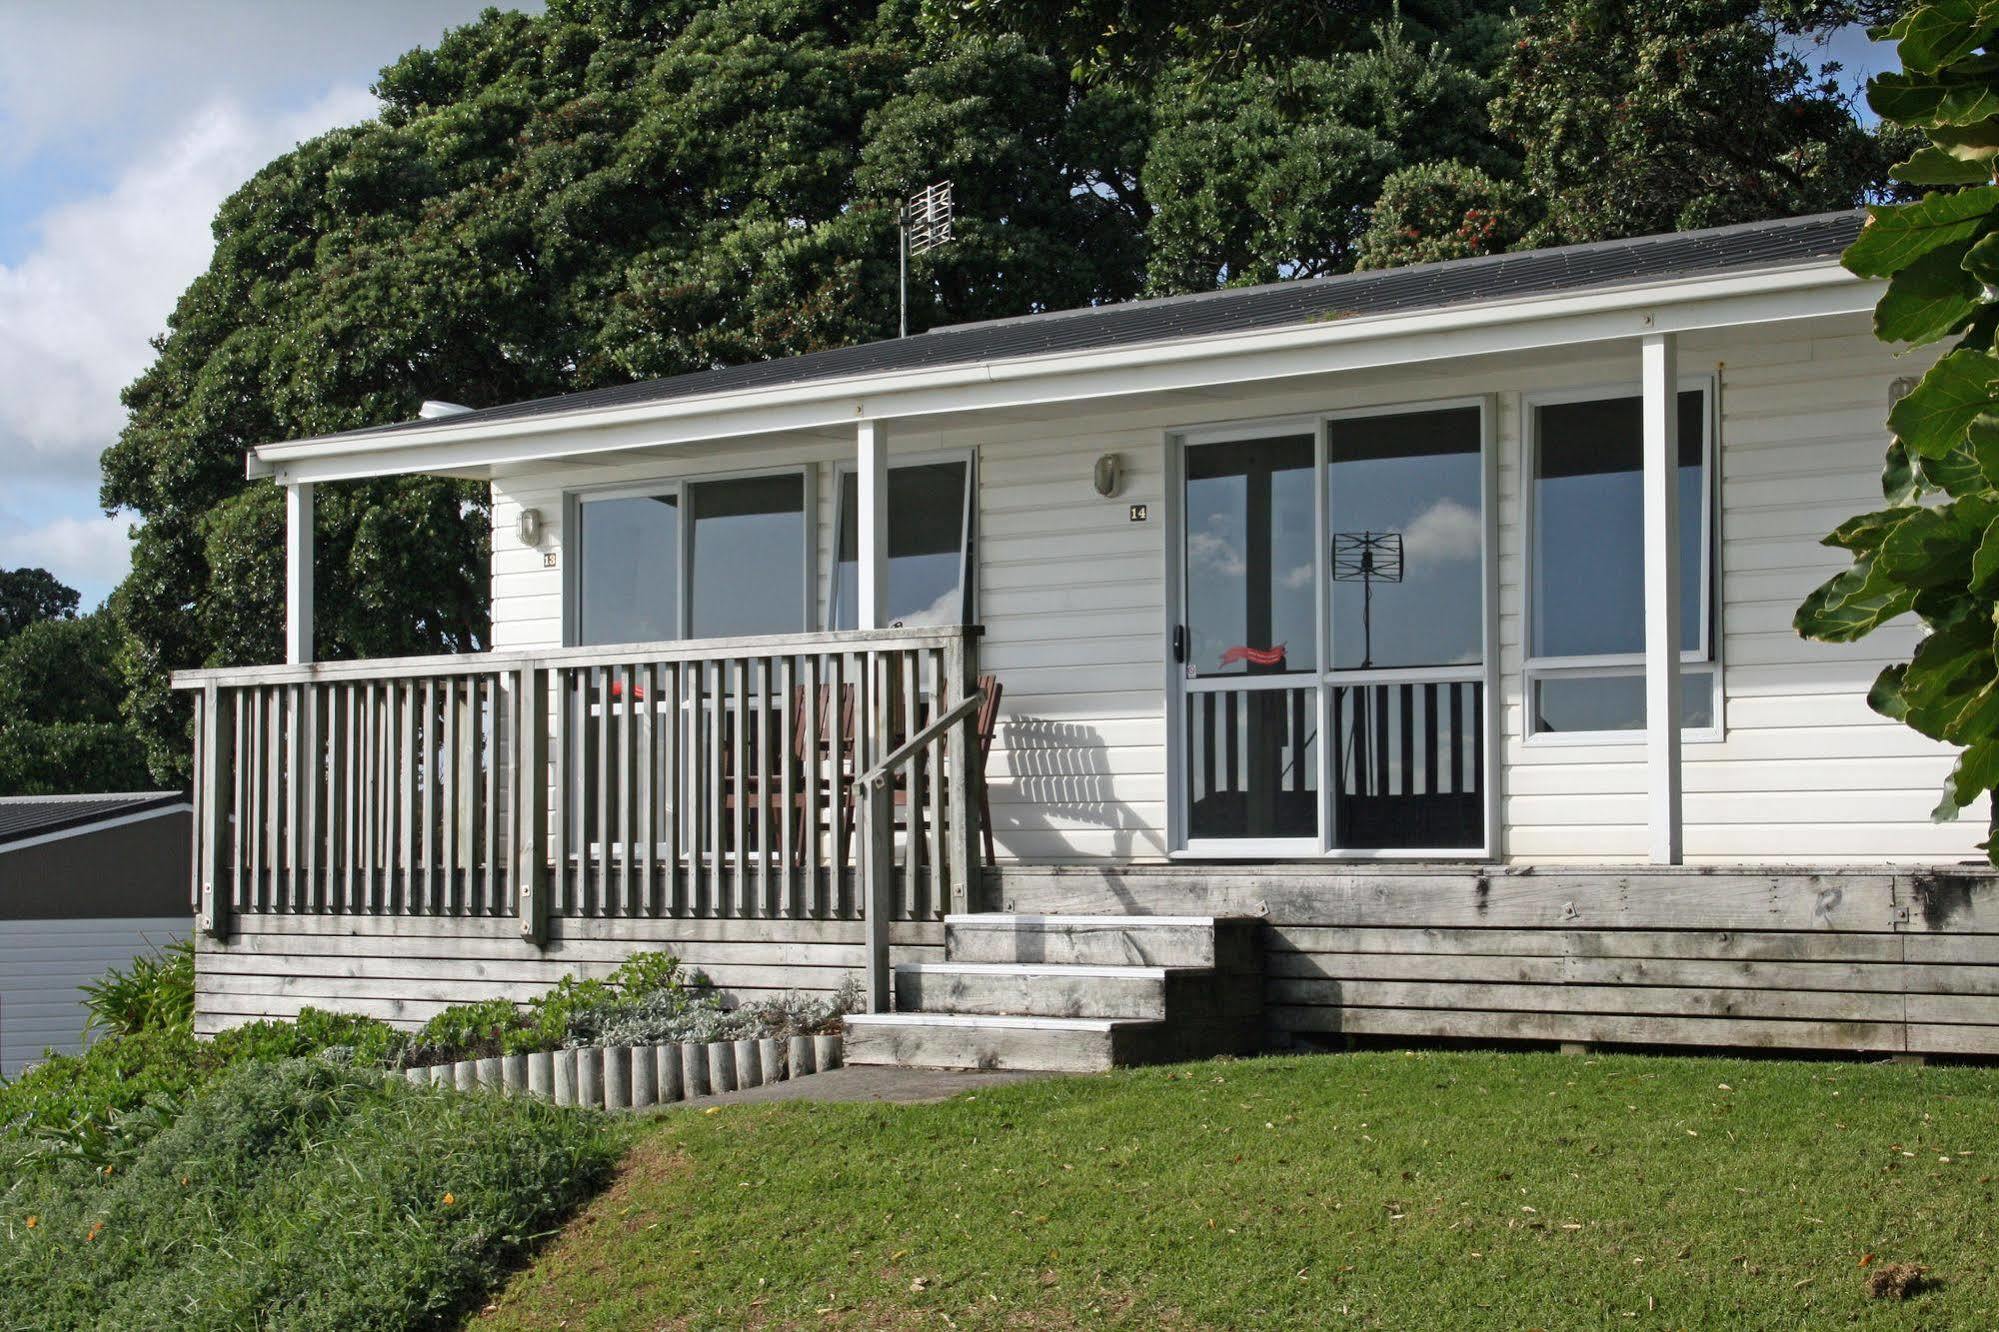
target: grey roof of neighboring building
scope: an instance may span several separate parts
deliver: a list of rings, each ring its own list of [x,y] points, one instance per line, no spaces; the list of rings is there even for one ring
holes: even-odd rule
[[[1266,330],[1354,316],[1421,312],[1509,299],[1607,289],[1649,282],[1798,266],[1834,260],[1858,233],[1864,215],[1845,212],[1284,282],[941,327],[922,334],[486,408],[448,418],[450,425],[500,423],[588,410],[638,406],[716,393],[768,389],[875,374],[943,368],[1059,353],[1139,346],[1193,337]],[[380,437],[445,423],[433,418],[359,430],[325,438]]]
[[[57,832],[70,831],[121,817],[175,807],[187,803],[188,797],[180,792],[139,792],[74,795],[0,797],[0,850],[13,843]]]

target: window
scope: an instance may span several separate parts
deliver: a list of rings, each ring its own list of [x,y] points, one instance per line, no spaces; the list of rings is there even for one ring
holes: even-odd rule
[[[957,625],[971,622],[972,543],[969,458],[897,464],[888,471],[887,623],[905,625]],[[840,473],[836,557],[832,593],[831,624],[836,629],[854,629],[858,622],[858,475],[849,469]]]
[[[1641,731],[1645,725],[1642,458],[1641,398],[1625,395],[1539,403],[1533,407],[1530,616],[1527,682],[1530,733]],[[1684,728],[1703,730],[1716,726],[1713,613],[1711,440],[1705,388],[1679,393],[1679,524]]]
[[[796,472],[664,483],[636,492],[577,497],[570,557],[575,589],[574,642],[587,645],[798,632],[808,627],[809,561],[805,474]]]
[[[1317,571],[1314,501],[1315,440],[1310,434],[1198,444],[1185,450],[1185,609],[1189,642],[1186,659],[1191,677],[1262,675],[1315,670]]]
[[[680,514],[678,493],[592,499],[579,505],[575,560],[578,571],[578,641],[584,644],[612,644],[679,639],[679,596]]]
[[[786,474],[693,483],[687,487],[691,523],[689,637],[704,638],[803,632],[806,627],[807,584],[805,490],[803,474]]]

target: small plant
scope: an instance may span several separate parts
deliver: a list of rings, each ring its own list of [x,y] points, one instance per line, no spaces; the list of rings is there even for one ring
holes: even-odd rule
[[[530,1020],[512,1001],[493,999],[449,1007],[436,1014],[416,1035],[412,1043],[412,1062],[420,1064],[444,1062],[457,1059],[491,1057],[507,1050],[509,1039],[531,1026]]]
[[[127,968],[112,967],[96,980],[82,986],[88,1018],[85,1032],[124,1036],[143,1031],[192,1031],[195,993],[195,957],[193,940],[183,940],[135,957]]]

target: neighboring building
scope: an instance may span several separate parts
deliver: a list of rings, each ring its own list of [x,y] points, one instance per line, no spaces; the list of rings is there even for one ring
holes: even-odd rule
[[[79,986],[138,956],[186,937],[192,921],[188,893],[191,803],[180,792],[0,797],[0,1076],[12,1077],[49,1047],[66,1053],[81,1048],[87,1018]]]
[[[1877,503],[1890,394],[1929,357],[1899,358],[1870,333],[1879,287],[1839,267],[1860,216],[1839,214],[1026,317],[253,450],[249,465],[290,497],[293,666],[179,675],[201,697],[205,1027],[330,1003],[415,1022],[446,1002],[534,989],[640,945],[675,948],[735,991],[827,987],[857,965],[887,986],[863,919],[871,890],[894,893],[893,953],[905,1002],[941,1012],[857,1024],[858,1045],[908,1059],[1060,1062],[1049,1043],[1146,1054],[1113,1020],[1158,1016],[1166,962],[1259,972],[1268,1029],[1281,1040],[1362,1034],[1999,1053],[1999,1005],[1981,979],[1999,962],[1981,808],[1954,825],[1929,819],[1952,755],[1867,708],[1870,681],[1915,642],[1911,625],[1844,647],[1801,641],[1790,625],[1799,600],[1847,561],[1819,538]],[[309,665],[313,485],[417,472],[491,483],[493,655]],[[1221,935],[1169,942],[1157,917],[1257,916],[1252,958],[1223,965]],[[981,673],[1004,688],[983,780],[962,733]],[[857,798],[852,785],[888,757],[893,771]],[[1088,917],[1015,921],[993,909]],[[998,864],[976,871],[982,830]]]

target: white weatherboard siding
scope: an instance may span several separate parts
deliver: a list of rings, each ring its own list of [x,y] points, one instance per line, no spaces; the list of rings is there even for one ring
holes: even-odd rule
[[[969,448],[978,453],[977,582],[982,667],[1003,679],[1007,693],[989,775],[1000,858],[1025,862],[1154,861],[1166,853],[1167,791],[1164,640],[1166,432],[1208,423],[1477,395],[1492,396],[1498,449],[1502,854],[1519,863],[1642,862],[1647,854],[1644,736],[1605,746],[1525,740],[1520,687],[1524,561],[1521,478],[1523,394],[1638,382],[1638,346],[1630,343],[1488,357],[1177,394],[1167,405],[1091,411],[1086,404],[994,413],[943,429],[895,422],[890,456]],[[1867,709],[1864,692],[1882,665],[1909,651],[1914,628],[1898,627],[1852,647],[1804,643],[1789,627],[1799,600],[1845,561],[1817,540],[1844,518],[1876,505],[1890,381],[1921,369],[1874,343],[1863,315],[1683,336],[1680,373],[1718,376],[1724,738],[1685,745],[1685,854],[1690,863],[1939,861],[1973,858],[1986,820],[1981,809],[1950,825],[1929,822],[1949,754]],[[821,613],[832,554],[835,466],[854,457],[852,436],[774,436],[657,460],[534,465],[494,482],[494,645],[505,650],[561,643],[563,571],[545,567],[544,552],[561,550],[565,490],[801,462],[815,466]],[[1114,450],[1127,464],[1123,492],[1103,500],[1089,484],[1094,459]],[[514,518],[528,504],[541,509],[549,529],[539,550],[519,546]],[[1130,522],[1130,505],[1148,505],[1149,522]]]
[[[110,966],[127,967],[135,957],[168,945],[188,934],[190,922],[182,917],[10,920],[0,924],[0,1077],[15,1077],[25,1065],[40,1058],[45,1048],[67,1053],[80,1049],[87,1015],[80,986],[101,976]]]

